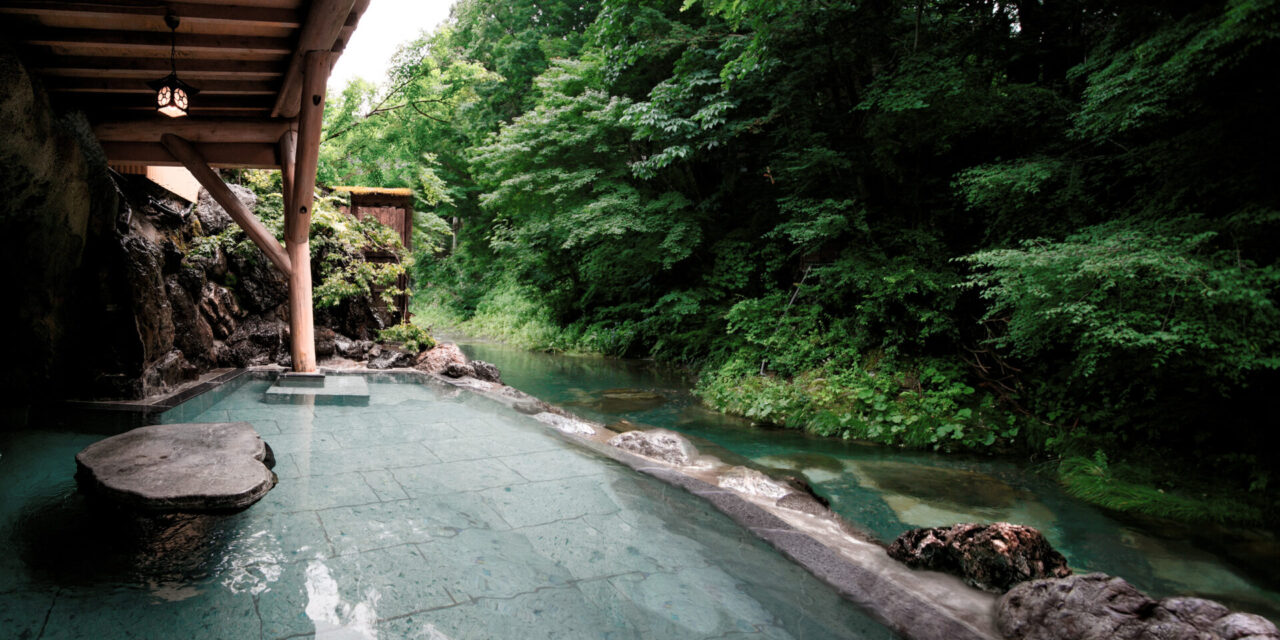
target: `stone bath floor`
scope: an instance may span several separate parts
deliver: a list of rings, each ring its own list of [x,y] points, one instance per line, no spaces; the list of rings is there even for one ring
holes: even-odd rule
[[[476,396],[412,383],[370,382],[370,407],[268,405],[261,401],[267,382],[249,380],[214,403],[177,408],[164,416],[168,422],[250,421],[275,451],[279,483],[262,501],[240,514],[137,519],[85,499],[73,482],[75,452],[106,433],[31,431],[0,435],[0,544],[8,550],[0,556],[0,636],[22,638],[519,638],[886,638],[895,637],[829,588],[696,497],[566,442],[535,421]]]

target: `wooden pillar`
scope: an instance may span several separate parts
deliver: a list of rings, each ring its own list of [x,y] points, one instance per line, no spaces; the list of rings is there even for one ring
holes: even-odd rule
[[[286,247],[293,270],[290,280],[289,302],[292,344],[291,349],[294,372],[316,372],[315,341],[309,244],[309,237],[326,87],[332,53],[325,51],[308,51],[305,57],[301,107],[299,118],[296,161],[292,184],[291,209],[286,217]]]
[[[285,235],[287,239],[293,222],[296,218],[292,215],[293,209],[294,185],[297,138],[297,130],[290,129],[284,132],[278,140],[278,153],[282,179],[282,209],[285,213],[284,218]]]
[[[247,235],[284,274],[291,275],[292,271],[290,259],[275,238],[235,195],[212,169],[197,148],[185,139],[168,132],[161,137],[162,144],[173,157],[183,164]]]

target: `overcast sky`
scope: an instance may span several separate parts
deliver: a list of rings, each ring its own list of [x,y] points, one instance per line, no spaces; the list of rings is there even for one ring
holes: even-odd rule
[[[331,90],[340,90],[353,78],[360,77],[375,83],[382,83],[391,58],[400,44],[415,39],[422,30],[431,31],[448,17],[453,0],[373,0],[363,15],[353,36],[333,69],[328,85]]]

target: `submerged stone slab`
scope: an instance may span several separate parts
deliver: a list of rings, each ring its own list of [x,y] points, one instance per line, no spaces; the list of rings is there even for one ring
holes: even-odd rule
[[[141,427],[97,442],[85,448],[76,457],[80,477],[91,489],[130,506],[154,511],[203,511],[240,509],[249,506],[265,495],[275,485],[275,476],[264,462],[268,447],[248,422],[229,423],[191,423]]]
[[[278,383],[272,386],[265,392],[264,401],[271,404],[333,405],[352,406],[367,406],[369,402],[369,387],[363,376],[339,375],[328,375],[323,378],[323,386],[290,386]]]
[[[324,387],[325,375],[322,373],[312,373],[286,372],[279,375],[276,381],[276,385],[288,387]]]

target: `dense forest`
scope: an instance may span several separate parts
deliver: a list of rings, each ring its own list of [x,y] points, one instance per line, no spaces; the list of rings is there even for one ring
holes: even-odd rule
[[[1280,492],[1270,476],[1278,457],[1265,435],[1276,425],[1271,395],[1280,383],[1280,226],[1276,62],[1280,57],[1280,5],[1270,0],[913,0],[460,0],[446,25],[402,47],[382,84],[356,81],[331,93],[320,175],[322,183],[415,188],[419,196],[414,308],[419,323],[494,335],[534,348],[657,358],[691,367],[708,405],[755,419],[826,435],[914,447],[1015,454],[1047,462],[1073,493],[1114,508],[1182,518],[1246,522],[1273,519]]]

